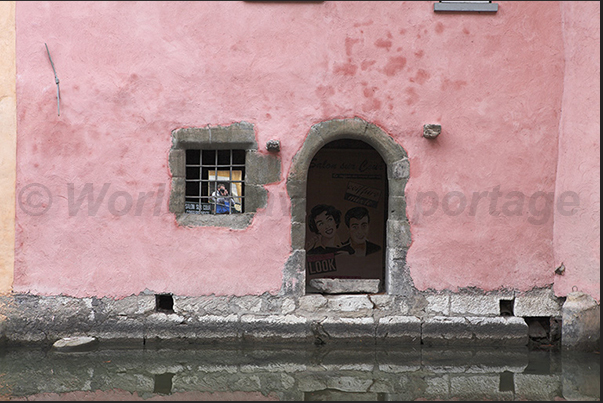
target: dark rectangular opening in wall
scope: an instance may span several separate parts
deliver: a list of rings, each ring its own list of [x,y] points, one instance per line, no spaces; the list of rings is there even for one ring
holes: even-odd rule
[[[505,371],[500,374],[499,385],[499,391],[502,392],[515,392],[514,385],[514,376],[513,372],[507,371]]]
[[[534,348],[540,348],[547,349],[559,347],[561,341],[562,325],[561,318],[549,317],[523,317],[528,326],[528,330],[529,342],[528,346]]]
[[[162,374],[156,374],[154,377],[154,388],[153,393],[163,394],[168,395],[172,393],[172,379],[175,374],[169,373],[164,373]]]
[[[170,294],[157,294],[155,295],[156,299],[156,311],[159,312],[173,313],[173,296]]]
[[[514,300],[500,300],[500,316],[514,316]]]

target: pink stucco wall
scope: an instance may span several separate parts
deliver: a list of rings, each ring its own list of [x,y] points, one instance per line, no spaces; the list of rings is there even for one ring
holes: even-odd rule
[[[554,283],[553,210],[540,217],[541,206],[528,203],[537,192],[555,192],[559,128],[564,79],[564,43],[559,2],[500,2],[497,14],[436,14],[432,2],[232,2],[18,2],[16,11],[18,128],[17,195],[35,182],[46,186],[52,197],[44,215],[17,209],[14,292],[84,296],[125,296],[147,290],[185,295],[277,293],[282,283],[282,271],[290,252],[290,206],[284,179],[312,124],[331,119],[358,116],[379,126],[407,150],[410,161],[410,178],[406,189],[413,242],[407,255],[410,272],[417,289],[452,289],[476,287],[486,290],[505,288],[525,290]],[[256,215],[249,229],[180,228],[167,210],[170,174],[166,164],[173,128],[228,124],[239,121],[253,123],[260,148],[270,139],[281,140],[282,178],[268,187],[268,206]],[[73,217],[69,211],[69,184],[73,184],[76,200],[87,183],[93,184],[95,198],[105,182],[111,185],[96,214],[89,214],[86,201]],[[56,86],[44,44],[48,44],[61,86],[61,115],[57,117]],[[428,123],[442,124],[442,134],[433,142],[422,137],[422,126]],[[123,216],[112,214],[108,201],[113,194],[113,212],[122,209],[126,196],[117,192],[128,192],[135,206]],[[471,211],[472,196],[497,189],[501,192],[493,213],[488,212],[495,193],[486,194]],[[136,201],[140,192],[155,192],[136,215]],[[422,195],[431,192],[438,197],[438,207],[432,210]],[[457,200],[467,198],[464,210],[441,202]],[[155,215],[155,200],[159,199],[161,211]],[[156,195],[165,185],[165,195]]]
[[[565,271],[563,275],[556,277],[554,290],[557,295],[564,296],[573,291],[582,291],[600,301],[600,2],[564,2],[561,8],[562,14],[566,62],[564,91],[562,104],[563,112],[560,125],[559,146],[560,151],[557,172],[556,191],[558,195],[573,190],[578,196],[579,205],[569,209],[573,214],[562,214],[556,211],[554,233],[555,264],[559,266],[563,264]]]

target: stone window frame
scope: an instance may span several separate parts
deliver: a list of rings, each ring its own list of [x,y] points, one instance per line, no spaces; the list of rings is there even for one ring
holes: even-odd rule
[[[272,153],[268,154],[263,154],[259,152],[254,126],[247,122],[237,122],[227,126],[212,126],[185,128],[176,129],[172,131],[172,146],[169,152],[168,160],[171,177],[171,189],[169,203],[169,211],[175,214],[177,223],[182,226],[208,226],[225,227],[235,229],[243,229],[250,225],[257,210],[267,206],[267,191],[263,185],[280,181],[281,169],[281,163],[280,158]],[[185,213],[185,194],[186,184],[185,180],[186,170],[186,149],[217,150],[240,149],[245,151],[245,174],[244,181],[245,211],[237,214],[201,215]]]
[[[388,195],[388,206],[386,226],[385,283],[385,293],[391,295],[412,296],[416,291],[406,263],[407,250],[412,242],[409,223],[406,213],[405,187],[409,177],[409,161],[406,151],[389,135],[376,125],[357,117],[350,119],[337,119],[321,122],[312,126],[301,148],[293,158],[286,185],[291,202],[291,227],[292,253],[284,269],[282,295],[305,296],[306,278],[305,264],[306,208],[307,176],[311,160],[323,146],[332,141],[342,139],[351,139],[360,140],[370,145],[380,154],[387,166]]]

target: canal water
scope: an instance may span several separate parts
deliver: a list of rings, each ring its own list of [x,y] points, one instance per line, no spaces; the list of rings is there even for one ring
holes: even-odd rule
[[[515,401],[600,400],[600,361],[598,353],[556,351],[521,348],[480,348],[396,347],[352,345],[337,346],[263,345],[210,346],[198,345],[176,346],[162,343],[150,347],[109,347],[102,344],[87,352],[61,352],[48,348],[0,348],[0,400],[18,401],[31,400],[211,400],[354,401],[471,400]]]

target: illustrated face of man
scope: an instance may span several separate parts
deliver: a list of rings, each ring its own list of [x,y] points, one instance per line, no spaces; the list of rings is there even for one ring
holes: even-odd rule
[[[351,241],[355,244],[361,244],[365,242],[368,235],[369,225],[369,220],[368,216],[365,216],[361,219],[353,218],[350,219],[350,225],[349,227]]]
[[[336,233],[337,226],[333,217],[325,212],[323,212],[316,216],[315,221],[317,229],[319,234],[327,238],[333,238]]]

